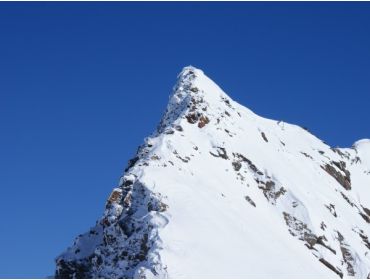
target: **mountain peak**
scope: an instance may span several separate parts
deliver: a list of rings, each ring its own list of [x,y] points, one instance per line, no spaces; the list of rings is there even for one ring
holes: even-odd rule
[[[197,77],[204,75],[204,72],[202,70],[190,65],[189,66],[185,66],[179,74],[178,77],[180,80],[183,77],[185,77],[190,74],[193,75],[195,75]]]
[[[161,134],[165,129],[171,129],[175,126],[179,125],[181,119],[185,119],[190,123],[194,124],[196,123],[202,128],[208,122],[210,117],[215,115],[224,107],[231,107],[231,99],[218,85],[205,75],[203,71],[192,66],[188,66],[183,68],[179,75],[171,96],[165,113],[160,123],[158,130]]]
[[[104,214],[90,230],[76,239],[73,245],[57,258],[56,278],[285,278],[326,278],[342,277],[370,278],[370,272],[370,194],[370,140],[359,140],[352,149],[331,148],[314,136],[298,126],[268,119],[258,116],[232,100],[210,79],[200,70],[193,67],[185,67],[179,75],[166,111],[156,132],[145,140],[135,157],[131,159],[117,187],[113,190],[106,203]]]

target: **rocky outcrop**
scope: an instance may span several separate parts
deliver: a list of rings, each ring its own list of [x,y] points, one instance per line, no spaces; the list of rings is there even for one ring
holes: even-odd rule
[[[351,190],[351,182],[350,173],[346,168],[346,163],[342,161],[339,162],[333,161],[329,164],[325,164],[322,168],[329,174],[341,185],[347,190]]]

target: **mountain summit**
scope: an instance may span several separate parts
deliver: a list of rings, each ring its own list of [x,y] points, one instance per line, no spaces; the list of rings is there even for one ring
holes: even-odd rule
[[[56,278],[335,278],[341,277],[370,278],[370,140],[360,140],[351,148],[332,148],[299,126],[263,118],[235,102],[199,69],[186,66],[179,76],[165,113],[156,130],[139,148],[135,157],[130,160],[123,176],[108,198],[103,215],[89,231],[77,237],[73,245],[56,259]]]

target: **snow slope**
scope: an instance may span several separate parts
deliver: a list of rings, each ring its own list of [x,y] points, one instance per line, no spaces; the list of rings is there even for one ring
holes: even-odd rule
[[[166,111],[156,131],[140,146],[136,156],[130,160],[123,177],[108,199],[105,212],[90,231],[77,237],[73,245],[57,258],[56,278],[64,278],[283,278],[334,278],[343,277],[366,278],[370,277],[370,146],[370,140],[360,140],[350,149],[333,149],[299,126],[263,118],[235,102],[200,70],[192,67],[186,67],[180,74]]]

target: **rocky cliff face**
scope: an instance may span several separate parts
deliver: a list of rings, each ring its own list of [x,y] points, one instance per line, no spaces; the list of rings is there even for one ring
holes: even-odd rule
[[[107,200],[104,214],[89,231],[77,237],[73,245],[56,259],[56,278],[201,278],[205,277],[224,278],[269,278],[294,277],[299,278],[370,277],[370,140],[362,140],[355,143],[352,148],[339,149],[330,147],[301,127],[260,117],[232,100],[200,70],[187,66],[180,74],[166,111],[157,129],[140,147],[135,157],[130,160],[122,178]]]

